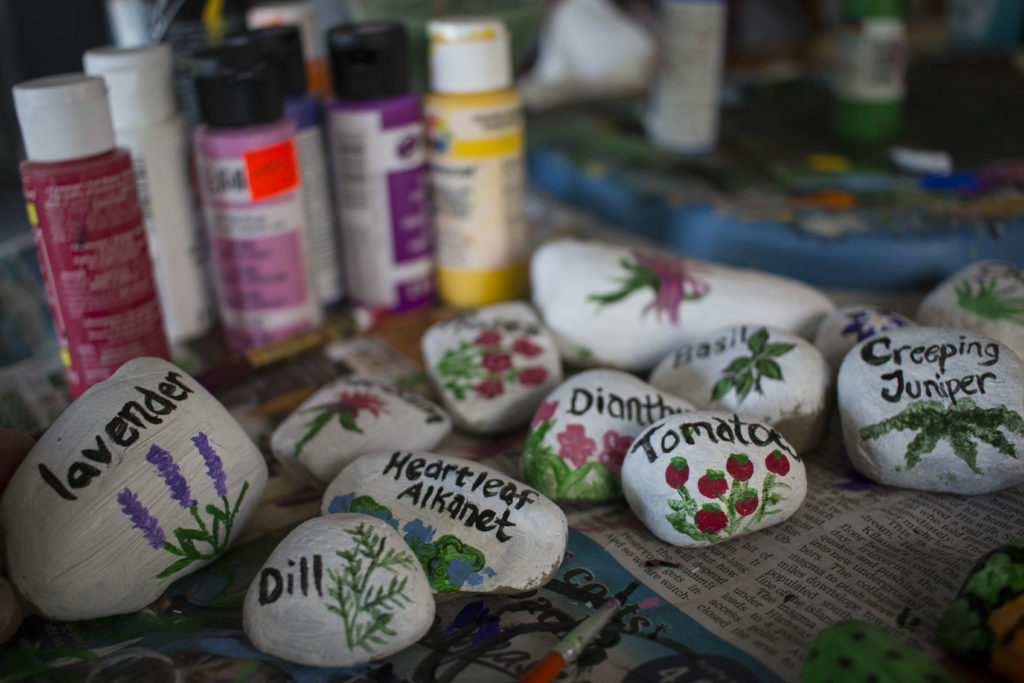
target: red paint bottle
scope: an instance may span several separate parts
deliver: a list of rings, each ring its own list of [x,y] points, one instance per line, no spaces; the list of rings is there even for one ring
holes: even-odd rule
[[[116,148],[104,79],[80,74],[66,74],[23,82],[13,87],[14,103],[28,159],[19,166],[23,191],[71,395],[76,398],[89,387],[109,377],[123,362],[141,356],[169,357],[130,154]]]

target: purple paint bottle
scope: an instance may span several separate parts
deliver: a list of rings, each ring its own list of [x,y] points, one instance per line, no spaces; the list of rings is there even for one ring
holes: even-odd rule
[[[320,327],[322,311],[308,272],[304,238],[306,230],[295,144],[296,123],[283,115],[283,80],[279,64],[255,47],[235,46],[203,51],[193,56],[193,67],[201,121],[194,134],[196,161],[217,285],[219,307],[228,346],[239,351],[257,348]]]
[[[329,107],[329,130],[346,286],[354,302],[369,306],[385,306],[396,313],[429,304],[435,297],[432,251],[426,201],[424,129],[419,96],[409,92],[406,39],[403,27],[395,22],[341,25],[327,32],[335,96]]]

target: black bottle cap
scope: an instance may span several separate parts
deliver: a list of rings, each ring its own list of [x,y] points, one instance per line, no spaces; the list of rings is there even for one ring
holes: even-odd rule
[[[306,74],[299,28],[293,25],[281,25],[256,29],[232,35],[225,40],[225,44],[231,46],[240,46],[252,45],[268,51],[269,58],[279,62],[283,73],[283,85],[285,96],[305,95],[307,88]]]
[[[199,107],[201,122],[218,127],[241,127],[273,122],[284,115],[283,103],[284,97],[282,68],[279,62],[268,57],[266,49],[251,45],[235,45],[204,50],[196,53],[190,58]]]
[[[371,22],[336,26],[328,32],[327,37],[335,95],[342,100],[362,100],[386,98],[409,93],[408,72],[408,54],[404,26],[394,22]]]

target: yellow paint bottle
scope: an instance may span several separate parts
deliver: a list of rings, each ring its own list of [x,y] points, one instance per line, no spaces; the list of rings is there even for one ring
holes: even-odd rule
[[[523,211],[525,189],[523,112],[519,95],[511,86],[512,79],[508,33],[498,19],[462,17],[429,21],[427,29],[429,43],[431,93],[424,99],[430,151],[428,170],[437,248],[438,294],[443,302],[456,306],[477,306],[525,296],[528,286],[529,234]]]

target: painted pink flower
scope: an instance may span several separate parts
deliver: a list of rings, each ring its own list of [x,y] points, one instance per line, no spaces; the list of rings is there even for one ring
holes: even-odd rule
[[[587,437],[583,425],[573,424],[566,427],[557,437],[560,447],[558,456],[571,462],[577,467],[582,466],[596,450],[597,446],[595,441]]]
[[[474,390],[481,396],[485,398],[490,399],[502,394],[503,392],[503,384],[499,380],[489,379],[481,382],[474,386]]]
[[[558,401],[543,402],[536,412],[531,423],[531,427],[535,428],[543,422],[552,419],[558,407]]]
[[[386,412],[387,401],[373,394],[362,392],[341,392],[336,401],[332,406],[335,412],[342,413],[347,413],[356,418],[362,410],[371,413],[376,417],[379,417],[381,412]]]
[[[679,308],[684,300],[700,298],[709,292],[709,285],[693,276],[683,259],[663,256],[634,250],[633,255],[639,266],[647,268],[657,279],[655,300],[646,306],[644,311],[653,309],[658,317],[665,312],[673,324],[679,323]]]
[[[512,349],[514,352],[527,357],[534,357],[538,355],[542,352],[542,348],[533,342],[529,338],[522,337],[515,339]]]
[[[504,372],[511,368],[512,364],[511,356],[507,353],[501,352],[490,352],[484,354],[482,360],[482,366],[491,373],[499,373]]]
[[[479,346],[491,346],[497,344],[501,341],[501,334],[493,330],[485,330],[478,335],[474,341],[475,344]]]
[[[607,430],[602,439],[602,443],[603,449],[599,457],[599,461],[606,466],[616,475],[620,473],[623,460],[634,438],[627,435],[621,435],[613,430]]]
[[[524,385],[530,386],[542,384],[547,378],[548,374],[547,370],[542,366],[532,366],[522,369],[518,376],[518,381]]]

